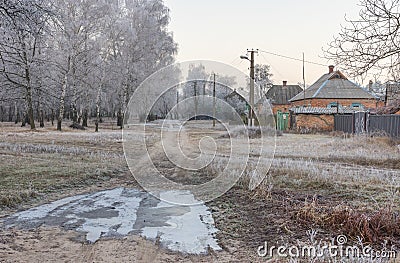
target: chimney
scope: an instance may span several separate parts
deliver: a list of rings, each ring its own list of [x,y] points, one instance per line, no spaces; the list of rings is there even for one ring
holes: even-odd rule
[[[370,79],[368,87],[369,91],[370,91],[374,90],[372,89],[373,85],[373,81],[371,80]]]
[[[283,87],[286,87],[287,85],[287,81],[283,81]]]
[[[334,67],[335,66],[331,65],[329,67],[329,73],[333,73],[334,69]]]

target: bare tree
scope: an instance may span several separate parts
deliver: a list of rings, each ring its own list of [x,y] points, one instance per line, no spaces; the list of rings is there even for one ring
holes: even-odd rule
[[[346,19],[346,24],[342,27],[341,31],[328,46],[325,51],[325,55],[328,59],[332,59],[337,65],[343,67],[352,76],[364,76],[370,72],[375,72],[375,74],[386,74],[390,79],[399,80],[400,58],[400,25],[399,0],[361,0],[360,3],[361,8],[358,19],[350,20]]]

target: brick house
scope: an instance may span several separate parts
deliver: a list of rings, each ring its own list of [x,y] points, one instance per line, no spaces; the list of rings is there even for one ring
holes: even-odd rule
[[[273,114],[276,115],[278,111],[285,112],[289,112],[289,110],[291,106],[291,104],[289,100],[294,97],[298,94],[304,90],[298,85],[287,85],[287,81],[283,81],[283,85],[274,85],[270,88],[266,94],[267,99],[268,99],[272,106]]]
[[[320,77],[318,80],[303,92],[298,94],[289,100],[292,106],[322,107],[323,108],[347,107],[355,109],[372,109],[383,106],[384,102],[380,101],[378,96],[354,83],[347,79],[345,75],[339,71],[335,71],[333,66],[329,66],[329,72]]]
[[[355,112],[355,110],[351,108],[326,108],[318,107],[295,107],[290,109],[290,128],[297,131],[302,133],[317,132],[329,132],[334,130],[334,114],[351,114]]]
[[[290,127],[295,130],[308,132],[315,131],[333,131],[334,127],[334,114],[351,114],[357,111],[375,109],[384,105],[384,102],[377,96],[371,92],[350,81],[343,73],[334,70],[334,66],[329,66],[329,72],[320,77],[317,81],[308,88],[295,96],[289,100],[292,106],[290,110]]]

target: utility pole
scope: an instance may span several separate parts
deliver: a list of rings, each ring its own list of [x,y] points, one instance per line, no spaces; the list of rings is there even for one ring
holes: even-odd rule
[[[215,119],[216,115],[216,75],[217,74],[213,73],[213,127],[215,127],[216,123]]]
[[[197,90],[197,81],[194,81],[194,91],[195,107],[195,120],[197,120],[198,107],[198,103]]]
[[[254,110],[253,112],[254,104],[254,93],[255,77],[254,66],[255,68],[254,54],[259,52],[257,51],[259,50],[253,50],[253,49],[249,51],[251,56],[250,57],[250,64],[251,62],[250,71],[250,110],[249,112],[250,116],[250,120],[249,124],[250,126],[254,126]]]
[[[254,59],[254,54],[257,53],[258,53],[258,48],[257,50],[251,49],[253,50],[247,50],[248,53],[250,53],[250,58],[249,60],[248,56],[240,56],[241,59],[245,59],[250,61],[250,94],[249,103],[250,103],[249,108],[250,106],[249,113],[249,121],[248,125],[250,126],[254,126],[254,113],[253,109],[254,105],[254,92],[255,78],[254,74],[255,74],[254,70],[255,66]]]
[[[202,104],[203,110],[205,106],[205,102],[206,90],[206,80],[203,84],[203,95],[202,93],[203,97],[202,100]]]
[[[304,87],[303,94],[303,101],[305,108],[306,106],[306,98],[305,100],[306,96],[305,92],[306,90],[305,74],[305,62],[304,51],[303,54],[303,83]]]
[[[179,91],[177,91],[176,94],[176,119],[179,120]]]

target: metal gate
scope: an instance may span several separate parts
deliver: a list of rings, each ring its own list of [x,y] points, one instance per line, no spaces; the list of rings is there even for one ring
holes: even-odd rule
[[[400,115],[371,115],[368,113],[363,112],[360,112],[349,115],[334,115],[334,125],[335,131],[340,131],[351,134],[372,133],[380,133],[385,134],[392,137],[400,137]]]
[[[361,134],[366,132],[367,130],[366,126],[367,117],[367,113],[365,112],[358,112],[353,114],[354,128],[354,129],[353,133],[357,134]]]
[[[284,131],[288,129],[289,125],[289,113],[286,113],[279,111],[277,113],[277,130]]]

